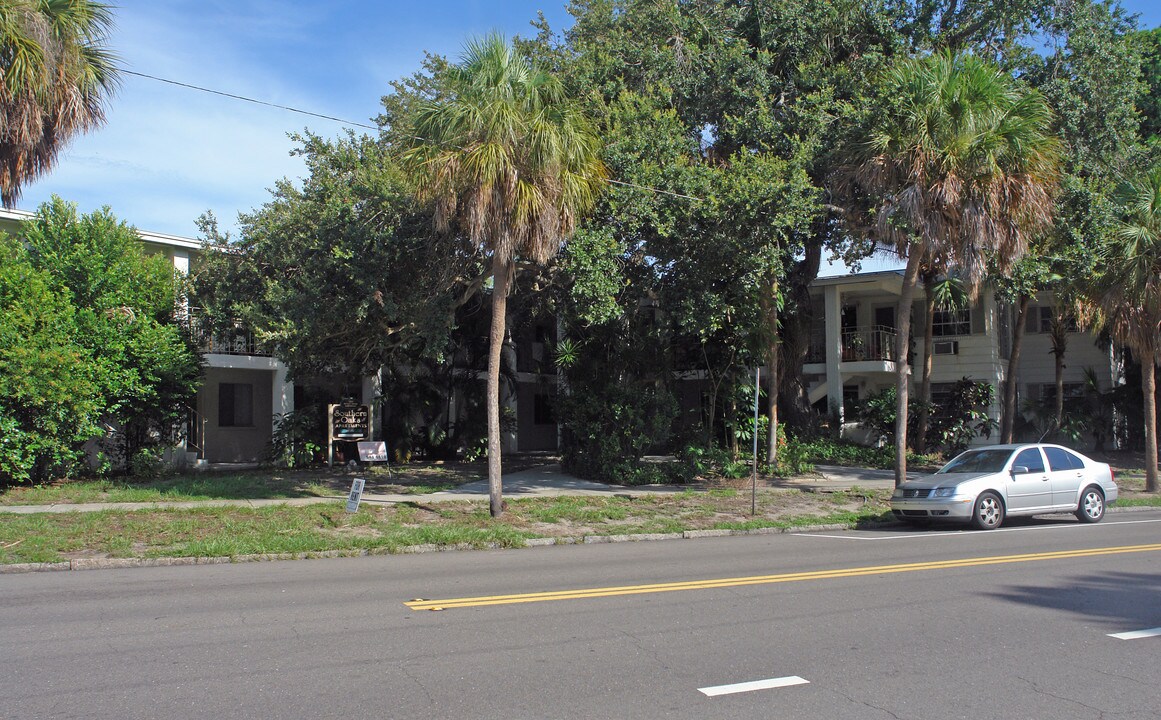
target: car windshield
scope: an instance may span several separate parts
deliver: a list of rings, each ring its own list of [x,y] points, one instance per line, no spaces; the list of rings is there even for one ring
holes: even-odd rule
[[[1002,470],[1013,451],[1009,449],[981,449],[966,452],[958,456],[938,471],[938,474],[963,473],[998,472]]]

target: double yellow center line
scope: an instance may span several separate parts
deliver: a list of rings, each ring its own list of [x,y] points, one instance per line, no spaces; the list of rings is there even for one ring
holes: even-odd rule
[[[1160,544],[1152,544],[986,557],[805,572],[667,583],[621,586],[503,595],[439,599],[418,599],[404,604],[414,610],[437,610],[631,595],[734,587],[922,571],[1053,560],[1081,558],[1120,554],[1161,551]]]

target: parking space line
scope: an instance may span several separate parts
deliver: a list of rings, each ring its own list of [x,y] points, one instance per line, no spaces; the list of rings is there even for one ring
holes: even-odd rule
[[[1068,523],[1022,527],[1004,527],[987,531],[964,527],[950,526],[941,530],[907,531],[884,535],[882,530],[851,530],[849,535],[837,535],[825,533],[794,533],[792,537],[805,538],[817,538],[862,541],[882,541],[937,537],[973,537],[981,533],[997,534],[1002,533],[1059,530],[1095,530],[1122,525],[1161,523],[1161,518],[1148,520],[1120,520],[1106,521],[1100,524]]]
[[[1109,634],[1109,636],[1118,639],[1127,640],[1138,639],[1161,636],[1161,627],[1144,630],[1134,631],[1121,633]]]
[[[809,684],[809,681],[797,676],[784,677],[753,681],[734,684],[701,688],[697,690],[710,697],[768,689],[787,687],[805,684]]]

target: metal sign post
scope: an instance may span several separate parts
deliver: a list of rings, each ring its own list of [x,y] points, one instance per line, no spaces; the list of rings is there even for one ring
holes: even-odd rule
[[[751,516],[756,515],[756,489],[758,469],[758,441],[759,407],[760,373],[760,366],[756,370],[755,380],[754,409],[753,442],[753,460],[752,483],[752,497]]]

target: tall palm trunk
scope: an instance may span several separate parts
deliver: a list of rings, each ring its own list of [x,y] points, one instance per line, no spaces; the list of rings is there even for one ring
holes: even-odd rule
[[[1064,368],[1063,353],[1054,353],[1055,357],[1055,396],[1054,419],[1054,427],[1057,432],[1061,429],[1063,422],[1064,396],[1063,391],[1063,382]]]
[[[1064,359],[1067,349],[1067,327],[1064,319],[1057,308],[1051,328],[1051,351],[1054,356],[1055,366],[1055,392],[1054,425],[1055,430],[1059,431],[1063,423],[1063,414],[1064,402],[1063,387]]]
[[[896,364],[897,368],[897,409],[896,428],[895,487],[906,481],[907,453],[908,389],[910,369],[908,360],[909,340],[911,321],[911,309],[923,251],[912,244],[904,274],[902,289],[897,308]]]
[[[931,378],[933,366],[933,348],[934,344],[933,335],[935,300],[934,276],[924,277],[925,287],[925,316],[923,360],[921,382],[919,391],[921,404],[919,410],[916,433],[913,443],[916,452],[922,454],[926,452],[926,439],[930,415],[931,385]]]
[[[1003,408],[1001,420],[1000,443],[1013,443],[1014,434],[1016,409],[1016,377],[1025,331],[1026,319],[1031,297],[1027,295],[1021,295],[1019,301],[1005,383],[1004,390]]]
[[[492,262],[494,287],[492,301],[492,317],[490,335],[487,388],[488,466],[490,512],[492,517],[499,517],[503,510],[501,470],[500,395],[500,374],[506,324],[506,307],[513,269],[513,261],[503,260],[498,253],[494,253]]]
[[[1142,385],[1144,406],[1145,432],[1145,475],[1146,479],[1145,488],[1146,492],[1158,492],[1158,448],[1157,425],[1156,382],[1155,351],[1151,356],[1142,358]]]

